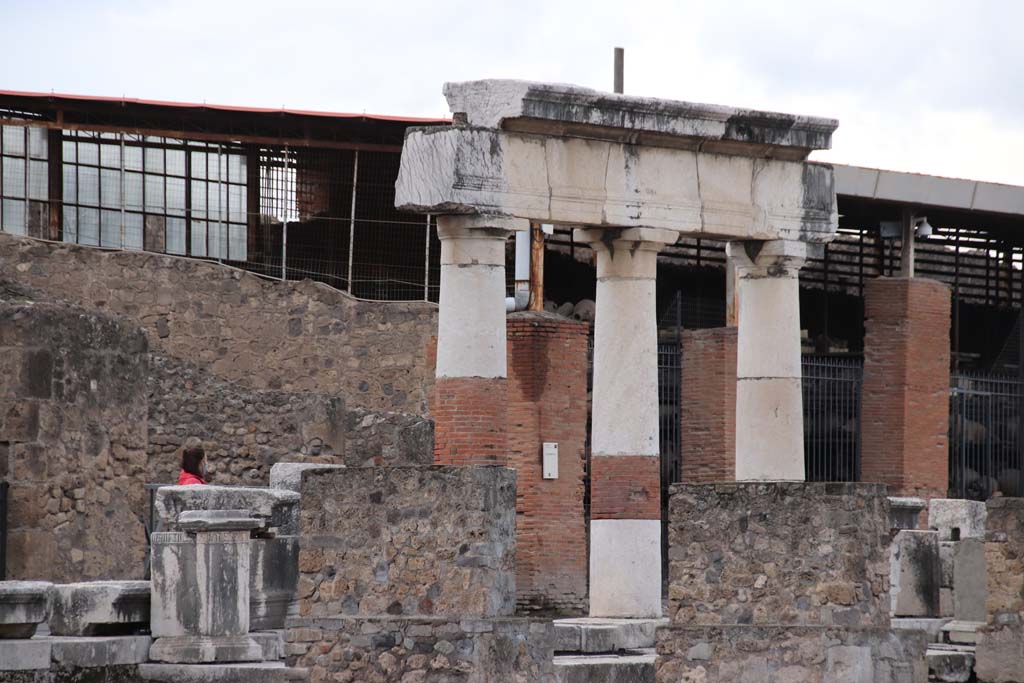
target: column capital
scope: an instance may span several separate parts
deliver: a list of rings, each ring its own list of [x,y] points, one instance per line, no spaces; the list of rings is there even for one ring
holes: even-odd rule
[[[748,241],[729,241],[726,246],[727,256],[740,278],[751,277],[797,277],[808,256],[809,248],[806,242],[795,240],[774,240],[762,241],[750,240]]]
[[[454,237],[489,238],[506,239],[512,232],[529,230],[530,224],[528,220],[514,217],[484,214],[446,214],[437,216],[438,237],[442,240]]]
[[[631,249],[645,251],[659,251],[666,245],[673,244],[678,240],[680,233],[676,231],[667,229],[642,227],[628,228],[597,228],[587,227],[574,229],[574,240],[589,244],[596,251],[605,251],[611,249],[611,244],[618,244],[629,243]]]

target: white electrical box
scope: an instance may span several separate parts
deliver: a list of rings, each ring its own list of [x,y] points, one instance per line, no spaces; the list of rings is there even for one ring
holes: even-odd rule
[[[558,444],[554,442],[545,442],[543,445],[543,460],[542,467],[544,479],[558,479]]]

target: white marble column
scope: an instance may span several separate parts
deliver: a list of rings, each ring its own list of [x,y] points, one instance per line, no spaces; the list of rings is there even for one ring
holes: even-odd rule
[[[507,463],[506,432],[507,390],[505,244],[512,231],[529,229],[527,220],[478,215],[446,215],[438,217],[438,233],[441,243],[441,267],[435,391],[432,410],[435,420],[435,463],[456,465]]]
[[[727,243],[727,253],[736,273],[736,294],[738,313],[737,394],[736,407],[736,480],[741,481],[776,480],[805,481],[803,435],[799,294],[798,273],[807,256],[807,244],[799,241],[774,240]]]
[[[674,243],[679,235],[673,231],[645,228],[576,230],[575,239],[589,243],[595,251],[597,276],[594,339],[591,484],[590,613],[594,617],[656,617],[661,615],[661,546],[659,422],[657,359],[656,256],[664,244]]]

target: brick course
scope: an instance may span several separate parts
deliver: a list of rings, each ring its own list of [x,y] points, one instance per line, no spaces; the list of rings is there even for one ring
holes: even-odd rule
[[[660,456],[598,456],[594,455],[591,460],[591,519],[661,519],[660,486]]]
[[[436,464],[455,465],[506,465],[509,459],[507,449],[507,380],[503,378],[440,378],[436,380],[431,405],[431,413],[435,421],[435,436],[434,451]]]
[[[950,377],[950,290],[946,285],[930,279],[878,278],[865,282],[865,327],[864,380],[862,394],[862,481],[888,483],[891,495],[945,497],[948,489],[948,397]]]
[[[517,470],[517,601],[521,609],[554,611],[564,614],[579,613],[586,607],[587,583],[587,554],[585,522],[583,509],[585,448],[587,413],[587,324],[543,313],[515,313],[508,317],[508,439],[509,465]],[[542,442],[556,442],[559,446],[558,479],[542,479]]]
[[[687,331],[682,336],[681,420],[684,454],[682,464],[682,481],[689,483],[708,483],[735,480],[735,434],[737,343],[737,327],[726,327]]]

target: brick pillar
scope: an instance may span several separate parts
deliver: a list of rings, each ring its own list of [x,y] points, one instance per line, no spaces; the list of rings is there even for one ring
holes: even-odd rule
[[[516,313],[508,316],[508,464],[517,470],[516,582],[518,606],[530,610],[555,610],[564,614],[585,611],[587,590],[587,555],[585,522],[583,509],[585,444],[587,413],[587,324],[544,313]],[[558,478],[544,480],[542,476],[542,443],[558,443]]]
[[[928,498],[946,496],[948,489],[948,431],[950,364],[950,289],[938,281],[920,278],[877,278],[865,282],[865,328],[864,381],[862,393],[862,452],[861,481],[888,483],[891,495],[910,495]]]
[[[686,483],[709,483],[735,480],[735,429],[736,405],[737,327],[724,327],[683,332],[682,336],[681,431],[683,442],[682,481]]]

